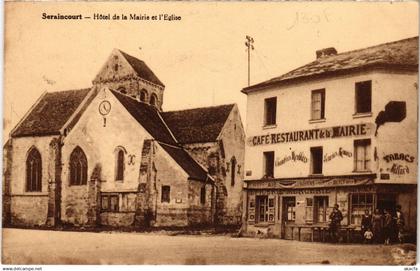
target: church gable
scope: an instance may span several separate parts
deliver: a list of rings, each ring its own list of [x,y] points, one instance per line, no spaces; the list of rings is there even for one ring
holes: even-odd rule
[[[93,82],[95,83],[112,81],[119,80],[123,78],[130,78],[130,77],[134,78],[137,74],[133,68],[122,54],[120,50],[114,49],[109,57],[99,72],[96,76]]]

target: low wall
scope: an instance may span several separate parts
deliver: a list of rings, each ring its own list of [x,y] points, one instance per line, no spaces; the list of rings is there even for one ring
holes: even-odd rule
[[[20,196],[14,195],[11,199],[11,223],[14,225],[37,226],[45,225],[47,220],[48,206],[48,195],[40,196]]]

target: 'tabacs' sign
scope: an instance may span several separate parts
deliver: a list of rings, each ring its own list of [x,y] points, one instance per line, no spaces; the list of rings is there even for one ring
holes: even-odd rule
[[[287,143],[304,141],[315,140],[329,139],[336,138],[349,137],[366,136],[371,135],[374,130],[374,124],[370,123],[363,123],[361,124],[349,125],[315,129],[304,130],[269,134],[253,136],[248,138],[248,144],[252,146],[271,144]]]

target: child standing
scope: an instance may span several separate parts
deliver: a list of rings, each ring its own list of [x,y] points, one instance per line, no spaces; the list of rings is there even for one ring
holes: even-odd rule
[[[370,244],[372,243],[373,237],[373,233],[370,227],[365,231],[364,236],[364,242]]]

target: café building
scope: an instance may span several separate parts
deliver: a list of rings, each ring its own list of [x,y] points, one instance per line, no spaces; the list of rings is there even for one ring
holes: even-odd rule
[[[395,211],[396,205],[401,205],[407,231],[416,232],[417,182],[417,165],[418,37],[414,37],[347,52],[339,53],[333,48],[318,50],[314,61],[280,76],[245,88],[241,91],[247,95],[247,141],[245,149],[244,212],[244,231],[251,235],[262,234],[278,238],[307,240],[321,238],[313,229],[319,226],[327,227],[333,206],[337,203],[343,215],[342,228],[360,229],[361,218],[366,209],[372,213],[375,209]]]

